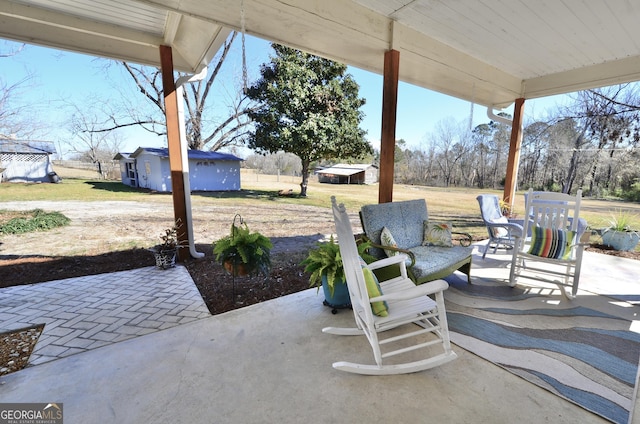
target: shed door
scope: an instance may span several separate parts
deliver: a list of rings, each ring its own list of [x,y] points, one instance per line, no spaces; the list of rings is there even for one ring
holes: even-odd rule
[[[129,179],[129,183],[128,185],[132,187],[137,187],[137,183],[136,172],[135,167],[133,162],[129,162],[127,163],[126,164],[126,168],[127,178]]]

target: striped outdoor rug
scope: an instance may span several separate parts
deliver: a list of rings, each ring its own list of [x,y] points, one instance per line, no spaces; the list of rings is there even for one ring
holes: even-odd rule
[[[578,298],[572,301],[564,300],[557,290],[524,290],[520,287],[511,288],[503,283],[492,283],[488,279],[474,278],[474,285],[469,285],[462,279],[454,275],[447,278],[451,286],[445,293],[447,313],[452,342],[502,367],[515,374],[615,423],[627,423],[631,409],[640,351],[640,334],[629,330],[634,315],[640,313],[640,307],[621,301],[591,293],[579,292]]]

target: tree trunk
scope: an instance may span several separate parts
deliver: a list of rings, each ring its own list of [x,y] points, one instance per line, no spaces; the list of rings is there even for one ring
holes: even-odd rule
[[[570,193],[574,182],[577,175],[577,171],[580,160],[580,150],[583,143],[584,137],[586,130],[583,130],[576,138],[574,142],[574,148],[572,153],[568,170],[563,184],[562,193]]]
[[[302,181],[300,185],[301,189],[300,196],[303,197],[307,197],[307,193],[308,181],[310,169],[309,170],[310,165],[309,161],[302,161]]]
[[[486,174],[485,165],[485,157],[484,146],[480,146],[480,161],[478,175],[478,187],[482,189],[485,187],[485,172]]]

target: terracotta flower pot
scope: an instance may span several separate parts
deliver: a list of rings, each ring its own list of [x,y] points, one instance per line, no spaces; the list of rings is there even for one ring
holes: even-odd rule
[[[223,266],[228,273],[234,276],[244,276],[249,275],[251,270],[248,264],[243,263],[239,263],[234,266],[233,262],[230,260],[224,262]]]

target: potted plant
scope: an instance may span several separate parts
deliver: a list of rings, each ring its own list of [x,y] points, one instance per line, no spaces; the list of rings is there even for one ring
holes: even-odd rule
[[[236,215],[231,226],[230,234],[218,240],[214,243],[213,252],[216,256],[216,260],[220,262],[228,272],[234,276],[240,276],[249,275],[254,273],[261,273],[266,277],[271,269],[270,252],[272,245],[271,240],[258,232],[251,232],[247,224],[243,222],[240,216]],[[240,217],[240,223],[236,226],[236,219]]]
[[[634,250],[640,240],[640,231],[632,229],[636,219],[636,215],[631,214],[627,212],[619,210],[616,214],[612,214],[612,217],[609,221],[609,226],[603,229],[601,233],[603,244],[611,247],[616,250],[623,251],[629,251]]]
[[[499,202],[500,209],[503,216],[509,219],[516,219],[517,217],[517,213],[513,212],[511,204],[510,204],[502,199],[500,199]]]
[[[308,255],[300,264],[305,266],[304,271],[310,273],[309,283],[311,287],[323,288],[325,299],[324,304],[334,308],[335,314],[335,308],[350,307],[350,301],[339,246],[331,236],[329,242],[317,243],[317,247],[309,251]],[[358,243],[358,253],[368,264],[376,259],[367,253],[367,249],[372,246],[370,241]]]
[[[154,254],[157,267],[163,269],[174,268],[177,254],[177,249],[180,247],[178,242],[177,231],[180,226],[178,222],[175,225],[164,230],[164,232],[160,237],[162,241],[160,244],[156,245],[150,249]]]

